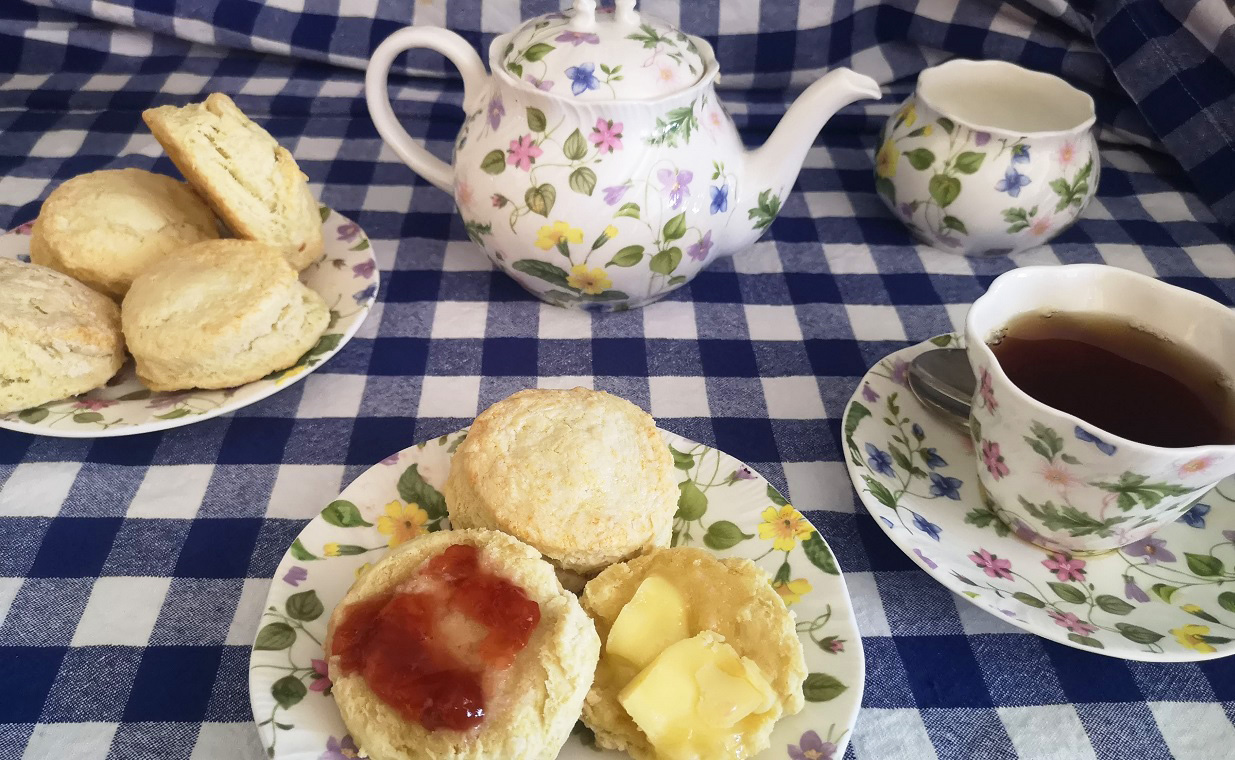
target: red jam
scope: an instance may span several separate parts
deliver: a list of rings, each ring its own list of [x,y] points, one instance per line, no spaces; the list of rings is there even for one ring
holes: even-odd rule
[[[376,695],[410,721],[418,722],[429,730],[441,728],[467,730],[479,725],[485,717],[484,673],[488,670],[501,670],[509,666],[526,645],[540,618],[540,608],[518,586],[481,568],[476,546],[454,545],[429,561],[410,585],[416,589],[381,596],[348,606],[332,637],[330,654],[339,656],[342,673],[359,672]],[[458,614],[477,627],[475,648],[452,646],[442,628],[447,616]]]

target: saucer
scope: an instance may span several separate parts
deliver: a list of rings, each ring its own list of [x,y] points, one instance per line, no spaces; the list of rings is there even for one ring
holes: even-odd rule
[[[341,349],[359,329],[377,296],[378,268],[368,236],[354,222],[323,205],[320,209],[325,255],[300,273],[301,281],[321,295],[330,309],[330,323],[318,342],[291,367],[233,389],[164,392],[150,391],[139,382],[130,359],[107,384],[87,393],[0,416],[0,428],[37,435],[57,437],[92,438],[134,435],[192,424],[240,409],[267,397],[303,379]],[[29,262],[30,223],[0,236],[0,257]]]
[[[249,680],[251,705],[263,747],[270,758],[353,757],[356,750],[331,696],[322,647],[330,614],[358,576],[395,546],[423,532],[449,529],[442,491],[454,451],[466,435],[465,429],[400,451],[365,471],[301,531],[282,559],[273,577],[250,659]],[[784,759],[786,748],[842,758],[858,713],[863,689],[864,655],[848,591],[830,549],[819,533],[763,478],[732,456],[662,430],[673,455],[681,495],[673,526],[673,545],[703,548],[721,557],[747,557],[766,570],[795,617],[809,673],[804,685],[805,707],[798,714],[781,718],[773,731],[770,748],[756,757]],[[597,757],[628,757],[624,752],[597,752],[590,730],[579,723],[558,756],[559,760],[591,760]]]
[[[1222,482],[1180,519],[1147,538],[1100,555],[1072,556],[1038,547],[1015,536],[984,503],[980,495],[974,454],[969,438],[922,406],[904,384],[908,361],[934,347],[963,347],[962,337],[948,333],[886,357],[867,373],[845,410],[843,421],[847,467],[860,499],[893,543],[933,578],[995,616],[1032,633],[1066,645],[1124,659],[1161,662],[1198,661],[1235,654],[1235,477]]]

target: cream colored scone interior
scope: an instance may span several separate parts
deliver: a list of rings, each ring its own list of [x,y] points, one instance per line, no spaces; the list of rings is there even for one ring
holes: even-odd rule
[[[533,549],[506,534],[484,530],[457,530],[426,534],[399,547],[362,575],[333,612],[324,649],[331,654],[334,634],[349,605],[392,592],[414,576],[423,564],[457,543],[478,547],[482,567],[520,587],[540,607],[540,619],[527,644],[507,669],[485,675],[486,718],[478,727],[468,731],[441,729],[430,731],[407,720],[376,696],[359,673],[342,675],[337,654],[328,658],[333,697],[357,746],[373,760],[553,760],[577,721],[598,660],[599,642],[594,626],[575,597],[559,584],[550,565]]]
[[[671,454],[652,417],[630,402],[604,392],[578,388],[571,390],[532,389],[519,392],[481,412],[454,456],[444,491],[452,526],[488,528],[510,533],[542,552],[547,559],[570,574],[587,577],[612,563],[668,543],[678,495]]]
[[[267,243],[281,248],[289,263],[299,271],[316,261],[324,250],[318,206],[309,189],[306,178],[291,155],[267,131],[248,118],[227,95],[214,92],[202,103],[181,107],[163,106],[143,112],[143,120],[191,185],[205,197],[236,237]]]
[[[582,720],[594,731],[599,746],[626,751],[637,760],[655,760],[669,757],[746,758],[766,749],[776,720],[800,711],[804,704],[803,687],[807,671],[794,617],[770,585],[770,577],[751,561],[739,558],[718,559],[708,551],[692,548],[660,549],[606,569],[587,584],[580,601],[594,620],[603,645],[595,680],[584,704]],[[667,726],[657,738],[677,736],[680,743],[655,747],[632,714],[651,727],[668,717],[688,724]],[[690,731],[696,705],[700,714],[720,715],[732,710],[739,719],[731,726],[702,723],[692,738]],[[733,699],[721,710],[704,700]],[[744,671],[739,664],[743,659],[757,667],[757,672]],[[737,708],[749,696],[745,710]],[[700,744],[709,748],[698,754]]]
[[[43,203],[30,240],[32,262],[60,271],[100,292],[118,299],[123,297],[135,277],[164,254],[200,241],[219,238],[218,223],[209,208],[186,183],[139,169],[102,170],[76,176],[59,185]]]
[[[0,258],[0,413],[17,411],[82,393],[102,385],[120,369],[125,359],[125,344],[121,333],[119,309],[112,300],[59,272],[40,266]]]
[[[122,327],[140,379],[150,389],[164,391],[194,388],[228,388],[255,381],[275,371],[288,368],[316,343],[329,323],[329,311],[321,296],[301,283],[278,249],[251,241],[221,240],[201,242],[160,259],[135,280],[122,304]]]

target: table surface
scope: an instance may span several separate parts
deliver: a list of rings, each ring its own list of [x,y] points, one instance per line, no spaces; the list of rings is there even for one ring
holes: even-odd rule
[[[1169,160],[1151,151],[1105,145],[1099,194],[1078,223],[1050,245],[1013,258],[964,259],[915,245],[874,194],[870,163],[875,136],[892,104],[848,109],[825,128],[770,234],[744,254],[717,263],[662,303],[623,314],[589,314],[542,305],[497,271],[468,240],[447,196],[411,174],[378,139],[363,106],[359,74],[273,61],[148,59],[139,69],[114,75],[15,75],[0,78],[0,227],[28,222],[53,185],[84,170],[133,166],[175,172],[138,119],[141,108],[224,90],[293,151],[323,201],[358,221],[371,236],[383,279],[378,304],[354,341],[306,380],[240,412],[172,431],[121,439],[69,440],[0,433],[0,758],[263,758],[251,719],[246,684],[249,648],[274,566],[304,523],[361,471],[402,447],[460,428],[485,406],[521,388],[589,386],[618,394],[649,410],[664,428],[723,449],[757,468],[803,510],[831,543],[849,584],[868,660],[864,704],[847,757],[877,760],[939,758],[1115,758],[1205,760],[1228,755],[1235,742],[1235,660],[1170,665],[1124,662],[1050,643],[998,621],[931,581],[891,544],[856,501],[841,455],[839,417],[861,374],[887,352],[954,328],[995,276],[1018,265],[1101,262],[1145,272],[1230,304],[1235,296],[1235,261],[1228,232],[1216,223]],[[407,129],[445,154],[459,122],[458,92],[417,85],[397,93]],[[751,144],[763,140],[784,104],[723,95]]]

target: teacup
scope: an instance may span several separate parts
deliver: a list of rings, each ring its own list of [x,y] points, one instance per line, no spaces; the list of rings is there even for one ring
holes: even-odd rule
[[[1098,313],[1127,320],[1213,361],[1221,368],[1235,367],[1235,314],[1214,300],[1130,271],[1103,265],[1076,265],[1020,268],[1001,275],[969,311],[965,327],[968,357],[978,382],[971,409],[970,430],[978,463],[978,475],[988,507],[1021,538],[1054,550],[1070,552],[1101,552],[1136,542],[1178,518],[1220,480],[1235,473],[1235,445],[1207,445],[1168,449],[1125,439],[1036,400],[1012,383],[988,343],[1019,314],[1058,311]]]
[[[1011,254],[1046,242],[1075,221],[1095,193],[1099,177],[1098,149],[1091,131],[1095,119],[1093,98],[1057,77],[999,61],[957,60],[923,70],[914,92],[886,123],[876,158],[875,187],[890,209],[920,240],[943,251],[973,255]]]

